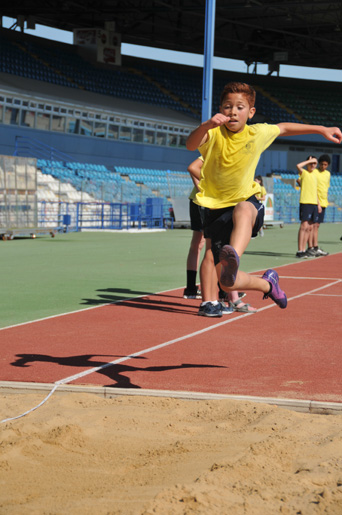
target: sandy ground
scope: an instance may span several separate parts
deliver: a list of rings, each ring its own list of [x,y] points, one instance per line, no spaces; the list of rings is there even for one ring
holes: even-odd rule
[[[55,393],[41,408],[16,421],[1,424],[0,469],[0,514],[126,514],[171,514],[261,514],[342,514],[342,415],[329,416],[298,413],[273,406],[228,400],[201,401],[125,396],[107,399],[90,394]],[[3,394],[0,399],[0,419],[21,414],[41,401],[46,394]]]

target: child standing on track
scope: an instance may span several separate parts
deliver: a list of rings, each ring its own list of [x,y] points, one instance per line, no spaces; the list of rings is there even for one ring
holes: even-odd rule
[[[247,84],[234,82],[226,85],[221,95],[220,112],[196,128],[187,139],[187,150],[199,150],[204,158],[196,201],[200,205],[207,208],[206,213],[205,225],[211,240],[217,275],[223,290],[228,291],[236,290],[240,291],[255,290],[262,292],[265,298],[269,297],[281,308],[287,308],[287,295],[280,289],[278,273],[271,269],[267,270],[261,278],[239,270],[239,263],[252,235],[257,233],[263,223],[264,207],[255,197],[257,184],[253,181],[257,164],[261,154],[278,136],[287,136],[305,134],[320,134],[335,143],[340,143],[342,138],[341,129],[292,123],[281,123],[277,125],[257,124],[248,126],[247,122],[255,113],[255,90]]]
[[[325,256],[329,254],[319,247],[318,240],[318,235],[320,224],[324,222],[326,208],[329,204],[328,199],[328,192],[330,185],[330,179],[331,175],[327,168],[330,164],[330,158],[328,154],[324,154],[319,157],[318,162],[318,167],[315,171],[317,178],[317,183],[318,199],[322,208],[320,213],[318,215],[318,220],[316,224],[314,224],[313,231],[313,237],[311,242],[309,242],[314,251],[316,256]]]
[[[321,211],[321,207],[318,199],[317,178],[315,171],[318,163],[316,156],[309,156],[306,160],[296,165],[300,177],[297,181],[300,185],[300,205],[299,212],[300,224],[298,234],[298,250],[295,256],[300,259],[305,259],[309,257],[315,257],[315,253],[309,247],[307,250],[307,246],[312,238],[313,227],[318,221],[318,215]]]
[[[259,194],[256,194],[256,198],[261,202],[265,202],[267,193],[266,188],[265,188],[263,183],[263,179],[261,175],[257,175],[254,180],[259,184],[260,184],[260,188],[261,190]],[[259,234],[262,238],[264,235],[264,231],[262,226],[259,231]]]
[[[236,311],[246,313],[255,313],[257,310],[244,302],[241,297],[245,295],[244,293],[239,294],[237,291],[224,292],[220,287],[219,289],[213,256],[211,249],[211,240],[207,236],[204,229],[205,245],[205,254],[201,264],[200,271],[202,298],[202,302],[198,311],[198,315],[202,316],[217,317]],[[197,190],[201,175],[201,169],[203,165],[203,157],[201,155],[188,166],[188,170],[196,186]],[[197,205],[198,209],[202,211],[202,218],[205,209]],[[226,307],[225,300],[229,302],[229,308]],[[216,300],[219,295],[219,301]]]

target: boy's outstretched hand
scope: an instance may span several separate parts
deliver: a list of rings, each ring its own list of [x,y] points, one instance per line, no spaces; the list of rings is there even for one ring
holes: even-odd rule
[[[334,143],[341,143],[342,139],[342,135],[341,130],[337,127],[326,127],[321,125],[317,125],[301,124],[289,122],[282,122],[277,124],[280,130],[280,136],[292,136],[299,135],[320,134],[328,140]]]
[[[341,130],[337,127],[324,127],[323,135],[326,139],[335,143],[341,143],[342,139],[342,134]]]

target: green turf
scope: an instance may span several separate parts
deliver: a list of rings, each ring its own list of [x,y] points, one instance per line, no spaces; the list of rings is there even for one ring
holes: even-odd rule
[[[191,235],[191,230],[180,229],[171,231],[150,233],[75,233],[57,234],[55,238],[42,236],[34,240],[29,238],[15,239],[11,241],[0,241],[0,253],[1,285],[0,289],[1,327],[37,319],[101,304],[150,293],[183,287],[186,279],[186,261]],[[276,227],[265,230],[265,236],[251,240],[248,248],[241,261],[241,268],[246,271],[263,270],[296,261],[295,255],[298,228],[297,224],[282,228]],[[323,224],[320,229],[320,245],[332,254],[342,250],[342,224]]]

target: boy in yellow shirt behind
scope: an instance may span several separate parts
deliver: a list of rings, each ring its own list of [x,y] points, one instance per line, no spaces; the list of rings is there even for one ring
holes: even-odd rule
[[[330,158],[328,154],[324,154],[319,157],[318,162],[318,167],[314,171],[317,177],[317,183],[318,199],[321,206],[321,211],[318,215],[318,220],[313,226],[312,237],[309,241],[309,248],[314,252],[316,257],[329,255],[329,253],[320,248],[318,244],[318,235],[320,224],[324,222],[326,208],[327,208],[329,204],[328,199],[328,191],[330,186],[330,182],[331,174],[327,169],[330,164]]]
[[[318,162],[316,156],[309,156],[306,160],[296,165],[300,177],[297,182],[299,183],[301,188],[300,197],[299,217],[301,222],[298,233],[298,250],[296,254],[296,258],[305,259],[309,257],[315,257],[315,254],[309,248],[307,251],[307,245],[312,237],[313,226],[317,223],[319,214],[321,211],[321,207],[318,199],[317,182],[317,176],[315,172]]]

